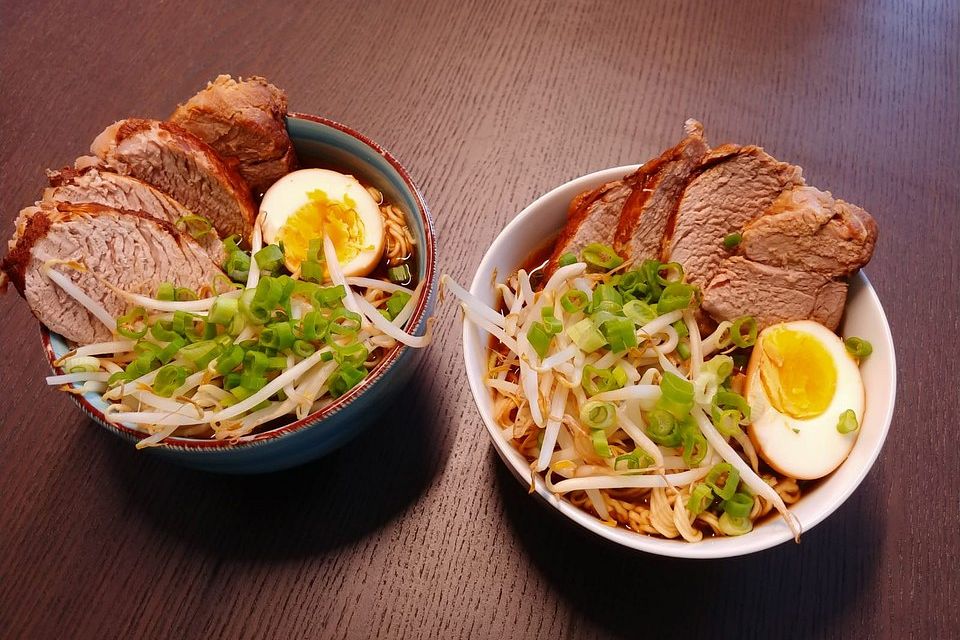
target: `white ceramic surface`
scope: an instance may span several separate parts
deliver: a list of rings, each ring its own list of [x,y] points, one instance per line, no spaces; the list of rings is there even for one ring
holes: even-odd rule
[[[877,459],[892,419],[896,388],[896,365],[891,333],[878,297],[865,276],[861,273],[852,280],[841,334],[862,336],[873,344],[874,352],[860,367],[866,391],[866,409],[860,433],[854,449],[839,469],[819,483],[792,508],[806,532],[836,510],[859,485]],[[635,170],[637,166],[622,166],[592,173],[559,186],[532,203],[504,228],[486,253],[475,275],[470,290],[479,299],[493,306],[495,299],[493,283],[514,272],[534,250],[562,226],[570,200],[576,195]],[[577,524],[607,539],[633,549],[666,556],[690,558],[719,558],[753,553],[793,539],[790,531],[781,519],[770,520],[756,527],[751,533],[737,537],[708,538],[694,544],[678,540],[665,540],[602,524],[599,520],[550,493],[538,476],[535,493]],[[489,336],[469,322],[464,322],[463,347],[467,375],[474,398],[497,452],[521,483],[529,486],[530,465],[506,440],[492,419],[492,400],[488,389],[483,385]]]

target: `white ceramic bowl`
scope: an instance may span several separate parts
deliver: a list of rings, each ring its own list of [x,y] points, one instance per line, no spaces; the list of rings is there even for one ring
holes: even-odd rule
[[[842,334],[860,336],[872,342],[874,352],[860,367],[866,391],[866,410],[859,437],[849,457],[833,474],[818,483],[792,509],[806,532],[837,509],[855,490],[870,470],[882,447],[892,418],[896,388],[896,372],[894,348],[888,324],[878,297],[864,274],[860,273],[851,282]],[[503,229],[483,258],[471,285],[471,293],[491,306],[495,303],[494,278],[501,280],[518,269],[529,255],[560,229],[565,221],[568,204],[575,195],[636,170],[636,166],[623,166],[600,171],[567,182],[534,201]],[[535,493],[575,523],[598,535],[630,548],[660,555],[689,558],[716,558],[742,555],[762,550],[793,539],[790,530],[779,518],[766,521],[748,534],[737,537],[707,538],[696,544],[647,536],[621,528],[612,528],[549,492],[542,479],[537,477]],[[498,454],[521,483],[528,487],[530,475],[529,463],[504,438],[492,417],[492,400],[489,390],[483,385],[489,336],[467,321],[463,330],[463,349],[468,380],[476,403]]]

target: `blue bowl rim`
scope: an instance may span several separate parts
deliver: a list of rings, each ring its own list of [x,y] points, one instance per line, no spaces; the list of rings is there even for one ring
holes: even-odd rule
[[[287,425],[236,439],[218,440],[171,436],[152,448],[185,451],[226,451],[263,445],[315,425],[343,410],[362,396],[364,392],[382,379],[409,347],[398,342],[377,364],[363,382],[327,406]],[[388,151],[368,137],[346,125],[325,117],[289,111],[287,118],[304,120],[335,129],[354,137],[383,157],[399,175],[416,202],[418,214],[424,229],[425,245],[423,249],[425,264],[424,286],[414,311],[406,325],[407,329],[419,327],[435,290],[436,268],[435,232],[430,212],[419,190],[402,164]],[[120,423],[109,421],[101,411],[82,395],[70,394],[71,399],[87,414],[102,426],[123,438],[138,441],[150,435]],[[62,369],[54,364],[57,358],[54,353],[49,330],[41,323],[40,334],[45,354],[55,374],[63,373]]]

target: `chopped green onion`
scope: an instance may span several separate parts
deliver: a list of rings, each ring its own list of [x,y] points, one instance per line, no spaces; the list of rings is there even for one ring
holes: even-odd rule
[[[625,303],[622,308],[623,314],[634,322],[637,326],[642,326],[654,320],[658,315],[656,309],[648,303],[637,300],[632,300]]]
[[[615,460],[614,465],[614,470],[625,470],[644,469],[654,466],[654,459],[642,449],[637,448],[631,453],[618,456]]]
[[[156,300],[171,301],[175,300],[175,288],[172,282],[164,282],[159,285],[156,292]]]
[[[588,267],[602,271],[609,271],[621,265],[624,261],[612,248],[601,243],[590,243],[582,250],[581,255],[583,261],[587,263]]]
[[[308,243],[308,247],[306,257],[307,262],[321,263],[325,262],[323,238],[311,238]]]
[[[280,271],[284,263],[284,253],[277,244],[268,244],[255,253],[253,257],[262,273],[270,275],[274,275]]]
[[[592,296],[592,311],[604,310],[615,313],[619,313],[623,303],[623,297],[616,287],[610,284],[599,284],[594,288]],[[612,303],[605,306],[604,303]]]
[[[67,373],[71,373],[94,372],[100,370],[100,361],[98,358],[89,356],[73,356],[65,360],[62,365],[63,370]]]
[[[730,498],[735,494],[740,478],[738,471],[729,463],[723,462],[714,466],[708,473],[704,481],[720,499],[726,500]]]
[[[734,409],[742,416],[745,423],[749,421],[751,414],[751,409],[746,399],[742,396],[734,392],[720,389],[714,396],[711,402],[711,416],[715,417],[721,409]]]
[[[150,334],[157,340],[165,342],[170,342],[182,336],[171,329],[172,323],[169,321],[159,320],[150,327]]]
[[[218,355],[221,349],[220,345],[216,342],[212,340],[202,340],[185,346],[181,348],[178,355],[195,365],[197,369],[202,369]]]
[[[606,429],[614,425],[616,421],[616,408],[612,403],[599,401],[589,401],[581,407],[580,414],[581,423],[585,426],[592,429]]]
[[[613,369],[601,369],[587,364],[583,369],[581,385],[587,396],[592,396],[602,392],[622,388],[626,381],[626,375],[619,366]]]
[[[267,363],[267,370],[284,370],[287,366],[287,358],[283,356],[268,356]]]
[[[147,327],[144,323],[148,316],[146,310],[142,307],[138,306],[133,308],[130,312],[117,318],[116,323],[116,332],[120,335],[127,338],[136,340],[142,338],[147,333]],[[134,328],[135,325],[140,325],[142,328]]]
[[[754,505],[754,500],[752,496],[748,494],[739,492],[722,502],[721,506],[724,512],[734,518],[746,518],[751,512]]]
[[[163,364],[167,364],[176,357],[180,349],[184,347],[187,343],[186,338],[175,336],[169,343],[155,354],[156,358]]]
[[[162,397],[171,397],[176,389],[183,385],[187,375],[187,371],[185,367],[168,364],[160,368],[157,372],[153,385],[153,389],[156,394]]]
[[[219,295],[214,301],[211,307],[207,317],[208,322],[222,325],[226,325],[232,322],[233,318],[239,311],[239,302],[237,298],[227,298]]]
[[[734,536],[743,535],[753,530],[753,523],[748,517],[738,518],[732,516],[728,513],[723,513],[718,520],[718,525],[721,531],[727,535]]]
[[[609,447],[606,434],[603,429],[592,429],[591,438],[596,454],[602,458],[608,458],[612,456],[612,453]]]
[[[723,241],[723,245],[726,249],[730,250],[735,248],[741,243],[742,239],[742,235],[739,233],[731,233],[724,237]]]
[[[317,306],[322,307],[333,307],[338,306],[345,296],[346,292],[344,285],[339,285],[331,287],[323,287],[318,289],[314,295],[314,300]]]
[[[319,311],[310,311],[305,314],[301,320],[301,335],[303,339],[310,341],[323,340],[326,336],[328,332],[330,324],[328,320],[323,317]]]
[[[223,375],[231,372],[243,363],[245,353],[243,349],[237,345],[233,345],[227,349],[217,358],[216,371]]]
[[[215,232],[209,219],[199,215],[192,214],[188,214],[180,217],[176,224],[176,228],[184,230],[192,237],[197,240],[201,240],[206,236]]]
[[[758,329],[757,323],[755,318],[751,316],[742,316],[733,321],[731,329],[731,338],[734,345],[741,348],[752,347],[756,341]]]
[[[240,372],[240,383],[238,388],[250,393],[247,397],[267,385],[268,380],[262,373],[244,370]],[[246,399],[238,396],[238,400]]]
[[[561,255],[558,259],[558,267],[564,267],[579,262],[575,254],[568,252]]]
[[[632,294],[640,287],[646,285],[644,274],[638,270],[632,270],[624,273],[619,276],[616,285],[619,291],[625,295]]]
[[[691,354],[689,343],[685,342],[679,342],[676,347],[676,351],[681,360],[685,361],[690,358]]]
[[[657,260],[647,259],[641,265],[640,270],[643,274],[646,282],[648,295],[653,299],[657,299],[661,296],[662,288],[660,281],[659,271],[661,267],[661,263]]]
[[[291,348],[292,352],[298,357],[302,358],[306,358],[313,354],[316,350],[316,347],[311,343],[307,341],[298,339],[293,344]]]
[[[198,293],[191,289],[186,287],[175,287],[175,300],[180,301],[188,301],[200,299]]]
[[[316,283],[322,283],[325,279],[325,266],[321,263],[310,261],[303,261],[300,266],[300,279]]]
[[[551,335],[559,334],[562,330],[563,326],[559,319],[556,318],[553,308],[549,306],[546,306],[541,309],[541,318],[546,331]]]
[[[717,430],[725,437],[729,438],[737,435],[742,432],[739,425],[743,417],[739,410],[733,409],[722,410],[718,409],[712,412],[712,421]]]
[[[587,305],[589,301],[587,294],[581,290],[575,289],[566,292],[562,295],[560,300],[562,308],[568,313],[574,313],[583,310]]]
[[[228,254],[226,261],[224,264],[224,270],[232,281],[239,282],[245,282],[248,277],[251,260],[248,254],[240,250],[236,250]]]
[[[689,332],[685,322],[681,319],[682,320],[678,320],[671,325],[677,333],[678,337],[682,339],[689,336]]]
[[[863,359],[869,356],[873,351],[871,343],[864,339],[852,336],[845,339],[844,344],[846,349],[849,354],[859,359]]]
[[[693,407],[694,399],[694,388],[691,382],[670,372],[664,372],[660,384],[661,396],[657,403],[657,407],[671,413],[676,419],[681,419],[688,415]]]
[[[660,285],[666,286],[675,283],[682,283],[684,276],[684,271],[681,265],[676,262],[671,262],[667,263],[662,263],[657,270],[657,280]]]
[[[343,307],[339,307],[333,311],[329,318],[329,329],[330,333],[338,335],[354,335],[360,330],[362,319],[360,315]]]
[[[411,298],[411,295],[403,291],[395,291],[387,300],[385,304],[386,311],[389,315],[389,319],[392,320],[396,318],[407,304]]]
[[[691,468],[699,466],[706,456],[708,449],[707,441],[694,422],[691,418],[692,428],[685,426],[685,422],[681,422],[681,441],[683,448],[682,456],[685,463]]]
[[[846,434],[854,432],[859,428],[858,420],[854,411],[850,409],[843,411],[840,415],[837,426],[837,431],[842,434]]]
[[[245,352],[243,362],[244,370],[260,374],[266,371],[268,364],[268,357],[265,353],[251,349]]]
[[[527,339],[540,358],[544,358],[549,351],[550,344],[552,340],[552,336],[547,330],[545,326],[542,322],[533,322],[527,333]]]
[[[334,359],[341,364],[347,364],[358,367],[364,363],[369,355],[367,348],[360,342],[355,341],[342,345],[332,342],[328,344],[334,353]]]
[[[260,344],[265,347],[280,350],[286,349],[292,346],[296,338],[292,325],[288,322],[276,322],[264,328],[261,333],[259,340]]]
[[[689,498],[686,505],[691,514],[695,516],[705,511],[710,505],[714,498],[713,492],[711,488],[705,484],[699,483],[693,487]]]
[[[601,330],[608,344],[611,351],[618,353],[637,346],[636,328],[633,322],[626,318],[618,318],[605,321],[601,327]]]
[[[717,382],[721,384],[732,374],[734,366],[733,358],[727,355],[717,355],[703,363],[701,370],[702,372],[713,373],[717,378]]]
[[[412,280],[411,270],[407,264],[401,264],[401,265],[389,268],[387,271],[388,278],[393,282],[399,284],[406,284]]]
[[[367,371],[361,367],[356,367],[345,363],[340,365],[332,375],[328,383],[329,390],[334,397],[339,397],[360,383],[366,377]]]
[[[591,353],[602,347],[606,344],[606,340],[603,335],[591,319],[586,318],[567,328],[566,333],[569,338],[583,351],[587,353]]]
[[[696,289],[694,285],[687,284],[679,282],[672,282],[664,288],[657,304],[657,308],[658,314],[662,315],[677,310],[688,308],[694,300]]]
[[[673,415],[666,411],[659,409],[653,409],[647,416],[647,423],[646,434],[657,444],[668,447],[677,447],[681,442],[681,434],[678,421]]]

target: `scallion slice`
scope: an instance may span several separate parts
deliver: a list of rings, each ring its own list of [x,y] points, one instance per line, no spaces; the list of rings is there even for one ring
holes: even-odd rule
[[[601,332],[596,326],[592,320],[588,318],[584,319],[569,327],[566,331],[567,336],[583,351],[587,353],[591,353],[607,344],[606,340]]]
[[[695,516],[705,511],[710,505],[714,498],[713,492],[711,488],[705,484],[700,483],[693,487],[689,498],[687,502],[687,508],[690,513]]]
[[[872,344],[866,340],[852,335],[844,340],[844,344],[847,351],[851,355],[861,360],[872,354]]]
[[[754,504],[754,500],[752,496],[745,493],[739,492],[722,502],[721,507],[725,513],[734,518],[745,518],[751,513]]]
[[[590,243],[582,250],[581,255],[583,261],[591,268],[595,270],[605,271],[609,271],[621,265],[624,261],[610,246],[599,243]]]
[[[733,321],[731,328],[731,341],[738,347],[743,348],[752,347],[756,342],[758,330],[757,320],[751,316],[742,316]]]
[[[723,462],[712,467],[705,478],[705,482],[713,491],[717,496],[724,500],[731,498],[736,492],[740,479],[739,472],[729,463]]]
[[[387,271],[388,278],[393,282],[397,284],[408,284],[412,279],[411,271],[408,265],[404,263],[398,266],[390,267]]]
[[[860,427],[855,413],[852,409],[848,409],[843,412],[840,415],[837,426],[837,431],[842,434],[846,434],[854,432]]]
[[[600,401],[589,401],[581,407],[580,416],[581,423],[585,426],[591,429],[606,429],[614,425],[616,418],[616,408],[613,403]]]

